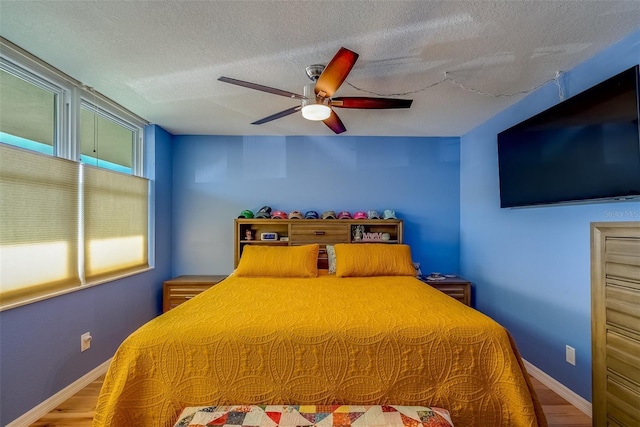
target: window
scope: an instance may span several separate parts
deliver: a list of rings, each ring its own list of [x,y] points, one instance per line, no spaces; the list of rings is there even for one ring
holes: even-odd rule
[[[30,294],[39,294],[79,285],[80,279],[78,272],[78,235],[79,163],[68,160],[39,154],[0,145],[0,295],[2,302],[19,300]]]
[[[142,176],[142,128],[147,122],[107,98],[33,57],[16,46],[0,38],[0,178],[0,310],[146,269],[149,265],[149,181]]]
[[[147,247],[148,211],[148,180],[93,167],[84,167],[83,191],[84,233],[84,271],[86,280],[92,280],[111,275],[117,272],[122,273],[148,267]]]
[[[83,101],[80,111],[80,159],[83,163],[131,174],[133,170],[134,147],[139,136],[139,130],[96,106]]]
[[[48,154],[54,154],[54,148],[58,133],[57,122],[59,100],[62,90],[54,86],[24,70],[4,62],[0,70],[0,112],[0,141],[9,144]]]

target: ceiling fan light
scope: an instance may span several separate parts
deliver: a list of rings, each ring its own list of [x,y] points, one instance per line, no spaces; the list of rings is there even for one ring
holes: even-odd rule
[[[314,82],[304,86],[303,91],[304,98],[302,100],[302,107],[301,111],[304,118],[308,120],[318,121],[325,120],[331,116],[331,109],[329,105],[329,99],[317,97],[314,90],[315,86]]]
[[[309,120],[318,121],[325,120],[330,117],[331,113],[331,108],[324,104],[309,104],[302,107],[302,115],[305,119]]]

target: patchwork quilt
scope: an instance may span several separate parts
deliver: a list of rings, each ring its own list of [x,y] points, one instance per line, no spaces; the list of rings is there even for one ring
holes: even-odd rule
[[[331,427],[439,427],[453,427],[448,410],[436,407],[381,405],[368,406],[356,405],[262,405],[236,405],[229,406],[188,407],[183,411],[174,427],[203,427],[208,426],[235,427],[300,427],[304,426]]]

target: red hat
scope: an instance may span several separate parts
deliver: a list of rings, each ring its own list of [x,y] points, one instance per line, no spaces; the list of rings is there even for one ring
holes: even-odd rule
[[[353,218],[356,219],[368,219],[367,214],[366,212],[360,211],[355,213]]]
[[[272,213],[271,217],[274,219],[288,219],[288,214],[282,211],[276,211]]]
[[[340,219],[351,219],[352,217],[350,213],[351,212],[346,211],[342,211],[338,214],[337,218]]]

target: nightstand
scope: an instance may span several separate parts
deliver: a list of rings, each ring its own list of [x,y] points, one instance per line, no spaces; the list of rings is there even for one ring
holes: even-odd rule
[[[163,313],[171,309],[190,299],[220,282],[226,278],[226,275],[183,275],[163,282]]]
[[[427,276],[420,276],[419,279],[424,282],[468,306],[471,306],[471,283],[463,278],[457,277],[446,277],[441,280],[431,280],[427,279]]]

